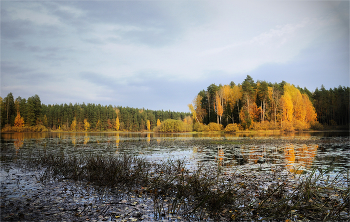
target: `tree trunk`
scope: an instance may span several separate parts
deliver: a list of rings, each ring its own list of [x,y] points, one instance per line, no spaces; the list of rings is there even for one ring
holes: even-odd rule
[[[266,105],[265,99],[264,98],[263,105],[263,119],[262,117],[263,121],[264,122],[265,113],[265,109]]]
[[[261,108],[260,121],[261,123],[263,120],[263,104],[261,100]]]
[[[240,112],[239,105],[239,101],[237,102],[238,108],[238,120],[239,122],[238,123],[242,122],[240,121],[239,110]]]

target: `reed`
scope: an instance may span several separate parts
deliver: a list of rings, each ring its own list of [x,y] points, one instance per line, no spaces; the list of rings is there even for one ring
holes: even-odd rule
[[[86,181],[98,186],[122,189],[142,195],[153,197],[156,218],[161,218],[171,214],[181,214],[191,220],[205,220],[209,218],[217,220],[225,219],[230,220],[300,220],[304,219],[324,221],[335,220],[349,220],[349,176],[342,178],[343,173],[332,179],[329,178],[328,173],[319,169],[315,169],[309,174],[300,175],[295,182],[291,182],[288,177],[283,179],[270,182],[266,189],[259,187],[258,183],[264,184],[263,177],[245,176],[241,171],[225,176],[220,166],[211,168],[200,165],[194,170],[186,169],[186,160],[168,160],[157,164],[148,162],[142,158],[128,155],[114,156],[108,156],[84,154],[71,156],[61,156],[45,153],[41,153],[34,158],[29,158],[28,164],[45,170],[44,179],[70,179],[76,181]]]

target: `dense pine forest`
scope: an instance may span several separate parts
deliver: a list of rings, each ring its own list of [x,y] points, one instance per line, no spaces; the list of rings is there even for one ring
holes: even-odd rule
[[[140,131],[153,129],[157,125],[157,120],[161,122],[167,119],[183,119],[191,113],[164,111],[154,111],[150,110],[125,107],[105,106],[93,104],[64,104],[48,105],[42,104],[38,95],[35,95],[26,99],[19,97],[14,100],[12,93],[9,93],[4,99],[0,97],[1,111],[1,126],[7,126],[2,130],[15,131],[20,131],[21,129],[25,131],[43,131],[52,130],[75,131],[111,131],[115,130],[130,131]]]
[[[48,105],[42,104],[39,96],[35,95],[26,99],[18,96],[15,100],[11,92],[4,98],[0,97],[1,115],[1,124],[2,132],[11,131],[44,131],[51,130],[74,131],[146,131],[174,132],[189,131],[212,131],[221,130],[232,131],[249,129],[258,130],[278,129],[290,130],[322,129],[326,127],[334,127],[341,126],[349,128],[349,97],[350,91],[349,87],[340,87],[328,90],[323,87],[312,92],[305,88],[296,87],[283,81],[279,83],[271,83],[264,81],[255,81],[248,75],[244,81],[240,84],[231,83],[227,85],[218,85],[212,84],[205,90],[200,91],[189,106],[190,113],[166,111],[157,111],[109,105],[105,106],[93,104],[64,104]]]

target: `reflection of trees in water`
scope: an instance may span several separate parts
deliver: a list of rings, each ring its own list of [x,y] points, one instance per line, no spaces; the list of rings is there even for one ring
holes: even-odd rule
[[[218,161],[218,165],[222,166],[223,165],[224,155],[224,151],[222,147],[218,147],[217,157],[218,155],[217,159]]]
[[[255,163],[255,164],[263,160],[266,155],[266,151],[264,146],[263,148],[254,146],[250,151],[249,156],[249,161]]]
[[[85,133],[84,140],[84,145],[85,145],[89,142],[90,138],[89,134],[87,133]]]
[[[149,144],[151,139],[150,133],[147,133],[147,138],[146,140]]]
[[[295,155],[295,153],[294,146],[292,145],[288,145],[290,146],[286,146],[284,150],[285,158],[287,161],[286,168],[290,170],[291,171],[295,170],[294,169]]]
[[[41,139],[48,138],[50,134],[48,133],[35,133],[22,132],[18,133],[2,133],[1,136],[3,139],[10,140],[15,140],[19,138],[19,137],[23,139]]]
[[[294,145],[290,145],[286,146],[284,150],[285,158],[287,161],[286,167],[290,172],[297,173],[301,173],[305,170],[303,169],[308,169],[311,167],[317,153],[318,145],[314,144],[310,145],[302,144],[304,145],[294,147]]]
[[[317,154],[318,145],[314,144],[300,144],[296,145],[290,144],[282,147],[274,146],[257,145],[251,146],[242,145],[239,147],[237,146],[233,151],[232,160],[237,160],[235,165],[254,164],[264,163],[275,164],[279,164],[285,162],[286,168],[290,171],[296,173],[302,173],[304,169],[309,169],[312,165],[314,161]]]
[[[115,137],[117,150],[118,150],[120,141],[119,133],[117,133]]]
[[[72,139],[72,143],[75,147],[76,145],[76,138],[74,133],[71,137],[72,137],[71,141]]]
[[[24,141],[24,134],[22,133],[14,133],[13,136],[12,140],[13,138],[14,140],[14,146],[16,150],[16,154],[17,153],[19,149],[23,147]]]

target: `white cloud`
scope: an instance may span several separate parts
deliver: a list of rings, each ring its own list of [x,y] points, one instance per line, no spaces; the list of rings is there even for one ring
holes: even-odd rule
[[[57,2],[51,3],[32,2],[28,3],[17,2],[11,3],[5,2],[2,10],[7,11],[2,18],[6,25],[2,35],[6,37],[2,42],[2,60],[16,64],[21,64],[22,68],[30,68],[30,75],[37,73],[59,76],[63,79],[57,90],[55,84],[39,79],[36,86],[22,88],[26,89],[42,87],[42,91],[51,91],[54,95],[63,90],[65,98],[72,94],[80,98],[94,99],[109,100],[102,95],[112,94],[120,100],[127,98],[126,94],[148,93],[166,89],[159,86],[161,80],[167,84],[180,84],[172,88],[181,88],[180,83],[190,83],[195,84],[206,81],[227,84],[221,80],[244,74],[267,64],[286,64],[295,61],[307,49],[320,47],[322,41],[331,44],[344,36],[348,28],[340,27],[341,20],[327,8],[327,4],[316,2],[275,2],[257,1],[173,2],[153,2],[149,4],[135,6],[136,2],[130,5],[126,2],[121,2],[124,8],[135,14],[130,14],[116,10],[115,15],[112,8],[104,8],[106,3],[89,2],[88,4],[83,1],[75,4]],[[21,21],[20,26],[14,27],[12,23],[6,21]],[[90,79],[85,78],[82,73],[90,73]],[[153,14],[146,13],[148,9],[152,9]],[[118,2],[107,6],[118,6]],[[310,67],[321,65],[311,63]],[[94,4],[99,4],[95,12]],[[187,7],[189,3],[191,11]],[[10,72],[8,78],[12,77]],[[105,9],[108,13],[104,14]]]
[[[86,12],[82,10],[78,9],[80,8],[72,7],[67,5],[55,4],[55,7],[57,7],[57,9],[61,11],[69,14],[75,18],[76,18],[86,15]]]
[[[60,22],[58,17],[51,14],[50,13],[45,7],[43,7],[39,4],[33,3],[35,4],[27,4],[23,6],[25,7],[15,7],[17,6],[9,7],[7,9],[8,11],[12,20],[19,20],[32,22],[37,25],[61,25],[61,22]]]

